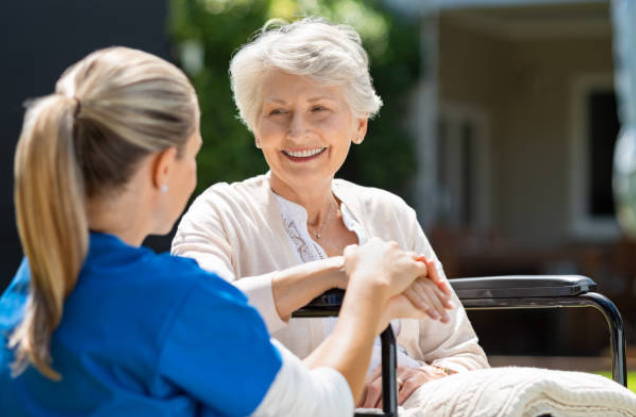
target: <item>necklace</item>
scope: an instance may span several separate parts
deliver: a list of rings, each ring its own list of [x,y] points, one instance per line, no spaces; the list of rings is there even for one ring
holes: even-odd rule
[[[331,202],[327,209],[327,214],[326,212],[325,218],[321,226],[317,229],[313,231],[313,234],[316,240],[320,240],[326,226],[329,222],[331,217],[332,209],[331,211],[332,206]]]

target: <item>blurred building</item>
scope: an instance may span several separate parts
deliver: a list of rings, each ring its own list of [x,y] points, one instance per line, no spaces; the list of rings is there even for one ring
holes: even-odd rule
[[[422,23],[422,56],[425,73],[413,100],[413,128],[418,138],[420,169],[417,182],[418,211],[449,277],[512,274],[576,273],[591,276],[620,307],[628,325],[628,337],[635,336],[636,308],[636,244],[623,236],[617,224],[612,189],[613,151],[619,128],[614,80],[613,35],[610,1],[449,0],[424,2],[418,8]],[[516,322],[539,323],[555,342],[539,348],[511,345],[535,353],[555,353],[565,344],[575,347],[573,353],[589,354],[600,351],[607,343],[606,330],[597,311],[560,313],[549,312],[512,314]],[[495,338],[501,333],[502,313],[483,313],[481,336]],[[394,4],[404,9],[415,4],[397,0]],[[543,338],[539,332],[531,337]]]

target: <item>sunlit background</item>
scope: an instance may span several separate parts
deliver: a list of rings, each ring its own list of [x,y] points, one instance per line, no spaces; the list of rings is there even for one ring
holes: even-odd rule
[[[612,187],[614,148],[622,123],[628,120],[629,106],[621,103],[616,63],[635,59],[621,55],[616,33],[633,30],[634,22],[623,22],[610,1],[435,0],[261,0],[81,1],[27,0],[0,5],[2,44],[0,128],[0,196],[0,283],[8,283],[21,258],[11,204],[12,157],[21,122],[23,99],[48,93],[65,67],[95,48],[117,44],[138,47],[174,61],[189,74],[200,96],[204,143],[199,160],[199,192],[215,182],[237,180],[266,171],[266,166],[246,128],[239,121],[231,97],[227,69],[231,54],[269,19],[319,15],[336,22],[350,24],[358,30],[369,53],[373,80],[386,105],[371,123],[365,144],[353,149],[341,175],[364,185],[386,188],[402,196],[414,206],[449,277],[507,274],[583,274],[594,278],[603,293],[615,301],[624,315],[628,344],[636,337],[636,242],[618,227]],[[607,355],[608,335],[602,316],[590,308],[568,311],[470,312],[487,353],[501,355],[600,357]],[[166,249],[170,238],[150,238],[150,246]],[[591,368],[607,365],[592,359],[584,365]]]

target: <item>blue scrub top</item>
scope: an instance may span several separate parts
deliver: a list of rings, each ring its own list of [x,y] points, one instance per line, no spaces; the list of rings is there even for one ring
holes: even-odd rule
[[[145,248],[131,247],[112,235],[91,233],[89,251],[75,288],[66,301],[62,320],[51,341],[52,367],[62,375],[60,383],[49,380],[31,366],[16,378],[11,376],[12,353],[7,347],[7,335],[21,319],[28,292],[29,274],[28,262],[23,261],[13,281],[0,300],[0,417],[44,416],[102,416],[106,417],[125,416],[246,416],[254,411],[265,395],[281,366],[280,354],[271,342],[263,320],[238,289],[217,276],[201,269],[193,260],[164,254],[159,255]]]

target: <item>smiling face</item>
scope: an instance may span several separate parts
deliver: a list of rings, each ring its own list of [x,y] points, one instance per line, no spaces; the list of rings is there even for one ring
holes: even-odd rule
[[[272,70],[264,79],[262,93],[263,103],[253,128],[257,146],[261,149],[272,173],[271,181],[274,189],[288,188],[297,193],[309,187],[328,187],[335,174],[345,161],[352,141],[359,144],[366,134],[367,118],[355,118],[346,100],[342,87],[325,85],[306,76],[293,75],[277,70]]]

